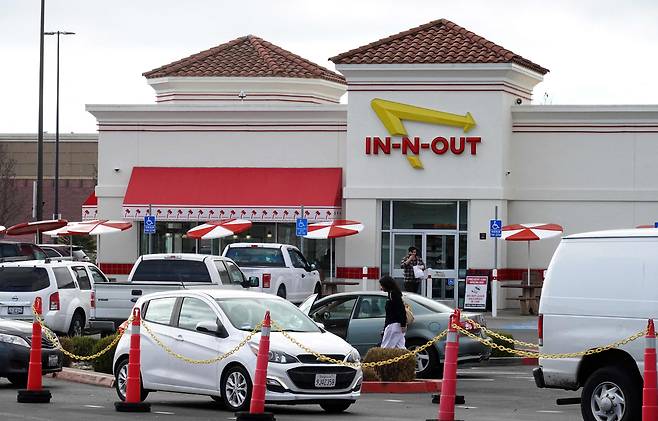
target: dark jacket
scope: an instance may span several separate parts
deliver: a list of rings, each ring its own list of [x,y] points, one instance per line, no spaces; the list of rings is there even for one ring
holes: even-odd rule
[[[385,320],[385,326],[388,326],[389,324],[398,323],[403,327],[405,327],[407,323],[406,316],[406,312],[401,293],[397,291],[393,291],[388,293],[388,299],[385,306],[386,315]]]

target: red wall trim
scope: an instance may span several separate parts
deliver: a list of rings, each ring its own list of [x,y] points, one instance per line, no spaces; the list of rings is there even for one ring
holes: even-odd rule
[[[521,281],[527,272],[527,268],[498,268],[498,280],[502,282],[507,281]],[[467,276],[475,276],[479,275],[484,276],[488,276],[491,280],[491,275],[492,269],[468,269]],[[531,268],[531,273],[538,273],[541,279],[543,279],[543,274],[545,269]]]
[[[336,275],[338,278],[351,279],[362,279],[363,275],[362,271],[363,267],[337,267],[336,271]],[[379,279],[380,275],[380,271],[379,267],[368,267],[368,279]]]
[[[108,275],[128,275],[132,269],[134,263],[99,263],[99,267],[104,274]]]

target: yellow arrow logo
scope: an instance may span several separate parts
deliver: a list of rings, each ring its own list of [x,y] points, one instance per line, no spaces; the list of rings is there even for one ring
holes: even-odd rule
[[[463,132],[467,132],[472,128],[476,126],[476,122],[470,113],[463,115],[454,114],[386,100],[376,98],[371,101],[371,106],[390,134],[404,136],[407,132],[401,120],[418,121],[433,124],[444,125],[463,128]],[[407,159],[412,167],[418,169],[424,168],[419,157],[414,155],[408,155]]]

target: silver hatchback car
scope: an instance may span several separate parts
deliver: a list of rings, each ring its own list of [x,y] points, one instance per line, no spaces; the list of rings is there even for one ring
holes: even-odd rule
[[[299,307],[317,322],[322,323],[327,330],[342,338],[358,350],[361,355],[365,355],[369,349],[380,345],[385,321],[385,305],[388,297],[385,292],[367,291],[334,294],[318,300],[316,293],[310,297]],[[410,305],[414,314],[414,321],[408,328],[406,334],[406,344],[408,349],[413,350],[426,342],[447,328],[453,308],[417,294],[403,293],[403,301]],[[418,377],[430,377],[442,374],[442,365],[444,358],[445,338],[417,354],[417,364],[416,373]],[[466,336],[460,335],[458,360],[476,362],[489,359],[491,349],[477,341]],[[481,314],[464,312],[461,319],[468,318],[485,327],[485,319]],[[470,328],[471,332],[483,338],[487,337],[481,330]]]

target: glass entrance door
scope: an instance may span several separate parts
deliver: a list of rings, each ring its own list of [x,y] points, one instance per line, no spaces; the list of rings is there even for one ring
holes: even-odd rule
[[[392,271],[394,278],[403,279],[405,274],[399,264],[407,254],[409,246],[415,246],[420,250],[420,254],[427,268],[432,268],[433,280],[430,291],[420,290],[427,296],[434,299],[454,299],[454,287],[457,283],[457,249],[456,234],[410,233],[393,233],[393,252]]]

